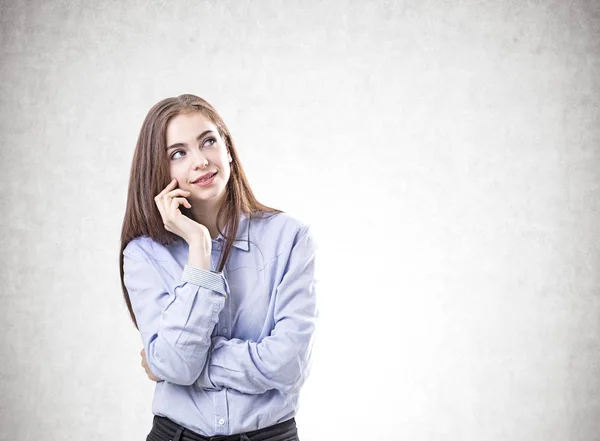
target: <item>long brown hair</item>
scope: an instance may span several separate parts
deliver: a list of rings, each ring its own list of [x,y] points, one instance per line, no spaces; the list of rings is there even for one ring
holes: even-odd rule
[[[167,125],[174,116],[184,113],[199,112],[216,126],[232,157],[230,177],[227,184],[225,199],[217,214],[217,228],[224,238],[226,245],[222,248],[218,271],[223,271],[237,234],[240,217],[242,213],[252,218],[268,213],[278,213],[282,211],[261,204],[254,196],[239,159],[235,144],[227,127],[213,106],[200,97],[188,94],[162,99],[150,109],[142,125],[136,145],[132,162],[126,207],[122,228],[119,260],[122,291],[133,323],[138,328],[126,287],[124,283],[123,251],[129,242],[138,236],[147,236],[164,245],[168,245],[181,238],[165,229],[161,216],[155,204],[154,197],[162,191],[171,181],[166,153],[166,133]],[[181,212],[191,218],[191,211],[180,205]],[[220,220],[224,220],[225,233],[219,229]]]

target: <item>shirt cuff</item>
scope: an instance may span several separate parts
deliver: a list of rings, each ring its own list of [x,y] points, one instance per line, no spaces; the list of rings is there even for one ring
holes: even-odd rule
[[[212,290],[221,294],[226,297],[227,295],[227,283],[222,273],[218,273],[190,266],[186,264],[182,276],[182,281],[190,283]]]

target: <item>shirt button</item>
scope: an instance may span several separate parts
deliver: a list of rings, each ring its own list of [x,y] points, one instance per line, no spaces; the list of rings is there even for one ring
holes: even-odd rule
[[[221,419],[218,420],[219,425],[223,425],[225,424],[225,420],[221,418]]]
[[[222,327],[222,332],[225,333],[227,333],[227,329],[228,330],[225,326],[223,329]]]

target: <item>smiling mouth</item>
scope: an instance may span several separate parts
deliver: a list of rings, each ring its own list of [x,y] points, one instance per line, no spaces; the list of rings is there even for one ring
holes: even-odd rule
[[[215,172],[215,173],[203,179],[200,179],[196,181],[194,181],[194,183],[198,183],[207,181],[209,180],[217,174],[217,172]]]

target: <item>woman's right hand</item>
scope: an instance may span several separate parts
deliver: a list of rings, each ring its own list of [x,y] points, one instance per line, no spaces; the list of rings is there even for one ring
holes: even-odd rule
[[[180,204],[187,208],[191,208],[190,204],[185,197],[189,196],[190,192],[176,187],[178,181],[174,178],[154,199],[162,218],[165,229],[181,237],[190,245],[201,246],[207,251],[209,256],[212,248],[212,243],[209,230],[203,225],[182,214],[179,208]]]

